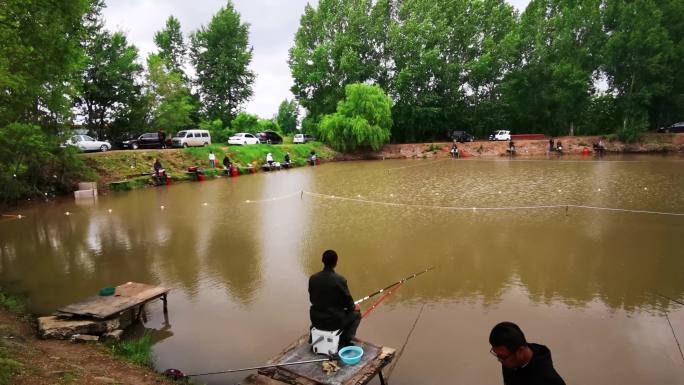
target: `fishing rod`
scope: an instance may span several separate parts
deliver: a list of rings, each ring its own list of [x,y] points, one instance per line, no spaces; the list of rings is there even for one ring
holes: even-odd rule
[[[379,300],[374,303],[365,311],[361,317],[363,319],[385,300],[388,297],[397,290],[403,285],[403,282],[396,285],[383,294]]]
[[[221,374],[238,372],[269,368],[274,367],[288,366],[330,361],[330,358],[322,358],[320,359],[308,360],[283,363],[259,366],[234,369],[212,372],[192,374],[185,374],[181,371],[177,369],[167,369],[164,374],[176,380],[191,377]]]
[[[678,300],[672,298],[661,294],[659,293],[654,293],[657,295],[663,298],[667,299],[676,303],[684,306],[684,302],[682,302]]]
[[[355,306],[377,295],[382,293],[387,290],[399,284],[402,284],[407,281],[418,276],[427,272],[435,268],[432,266],[424,270],[413,274],[402,279],[372,293],[354,302]]]

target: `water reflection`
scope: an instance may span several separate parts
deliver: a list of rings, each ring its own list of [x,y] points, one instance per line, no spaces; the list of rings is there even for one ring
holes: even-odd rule
[[[661,293],[680,300],[684,295],[684,263],[680,253],[684,219],[676,217],[562,208],[503,211],[464,210],[403,206],[416,203],[428,206],[492,207],[555,204],[575,204],[684,212],[684,170],[679,162],[659,161],[649,162],[554,162],[446,161],[420,165],[419,161],[344,163],[200,183],[190,183],[101,197],[91,205],[78,205],[71,201],[37,205],[25,211],[25,219],[0,222],[0,283],[9,290],[26,296],[32,311],[45,314],[108,286],[132,280],[170,287],[170,321],[165,324],[159,306],[147,310],[159,368],[186,366],[188,371],[214,370],[263,362],[306,330],[308,301],[306,288],[307,276],[321,269],[320,254],[330,247],[340,254],[339,272],[348,278],[352,294],[359,297],[430,265],[436,269],[405,285],[359,329],[364,337],[395,347],[401,345],[419,305],[427,304],[413,352],[402,358],[397,383],[441,382],[438,366],[451,366],[449,359],[431,356],[430,364],[420,359],[435,351],[457,345],[480,350],[488,325],[505,318],[525,321],[543,342],[555,343],[554,355],[565,359],[567,371],[581,372],[589,363],[570,358],[583,353],[572,341],[590,338],[612,347],[592,346],[598,363],[623,349],[631,361],[648,362],[651,366],[618,378],[620,383],[635,383],[660,368],[663,382],[675,378],[667,365],[658,365],[648,354],[662,357],[662,347],[671,336],[661,312],[673,312],[673,324],[684,322],[677,305],[652,293]],[[293,194],[300,190],[398,204],[384,205]],[[487,364],[463,365],[458,383],[477,382],[473,373],[492,370]],[[633,349],[633,335],[642,337],[654,334],[643,353]],[[594,377],[574,377],[598,384],[609,375],[602,371]],[[208,383],[237,382],[238,378],[207,379]],[[497,375],[481,383],[500,383]],[[191,355],[186,347],[197,347]]]

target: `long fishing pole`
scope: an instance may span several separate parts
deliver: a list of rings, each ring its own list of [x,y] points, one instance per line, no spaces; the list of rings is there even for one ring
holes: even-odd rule
[[[396,285],[383,294],[379,300],[374,303],[365,311],[361,317],[363,319],[385,300],[388,297],[397,290],[403,285],[403,282]]]
[[[380,294],[396,285],[401,284],[409,280],[427,272],[435,268],[431,266],[424,270],[413,274],[402,279],[372,293],[354,302],[355,305],[357,305],[379,294]]]
[[[657,295],[661,297],[669,300],[681,305],[684,305],[684,303],[680,301],[667,296],[663,295],[659,293],[654,293]]]
[[[670,321],[667,311],[665,311],[665,316],[672,333],[677,346],[681,357],[684,363],[684,354],[682,351],[682,349],[675,332]]]
[[[180,370],[174,369],[169,369],[164,373],[169,376],[178,379],[189,377],[203,376],[210,375],[230,373],[254,370],[275,367],[296,365],[321,362],[330,360],[330,358],[323,358],[321,359],[307,360],[267,365],[234,369],[212,372],[192,374],[183,374]]]

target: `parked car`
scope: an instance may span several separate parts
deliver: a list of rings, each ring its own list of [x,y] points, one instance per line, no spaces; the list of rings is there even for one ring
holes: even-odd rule
[[[307,134],[295,134],[293,140],[293,144],[303,144],[311,141],[315,141],[317,139],[311,135]]]
[[[475,140],[474,136],[464,131],[453,131],[452,134],[452,140],[456,140],[458,142],[462,143],[467,142],[471,142]]]
[[[128,149],[149,148],[162,148],[164,147],[163,143],[159,140],[159,133],[145,133],[133,138],[122,142],[122,148]]]
[[[263,131],[265,132],[260,132],[255,135],[258,139],[259,139],[260,143],[275,144],[282,144],[283,140],[281,136],[275,132],[271,131]]]
[[[239,145],[256,144],[260,143],[259,139],[252,134],[248,133],[236,133],[228,139],[228,144]]]
[[[658,129],[658,132],[663,133],[680,133],[684,132],[684,122],[678,122],[666,127],[662,127]]]
[[[206,146],[211,145],[211,137],[209,131],[196,129],[192,129],[190,130],[184,130],[177,133],[172,139],[172,146],[175,147]]]
[[[511,138],[510,131],[508,130],[499,130],[489,136],[489,140],[498,141],[503,141],[510,140]]]
[[[67,146],[74,146],[78,147],[81,151],[100,151],[104,152],[110,150],[112,146],[108,141],[99,141],[87,135],[73,135],[62,145]]]

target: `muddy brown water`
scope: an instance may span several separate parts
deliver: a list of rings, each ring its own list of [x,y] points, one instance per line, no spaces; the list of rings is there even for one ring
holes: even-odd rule
[[[160,302],[148,306],[145,328],[154,338],[155,367],[159,369],[176,368],[192,373],[260,365],[306,331],[308,324],[307,277],[321,268],[320,253],[330,247],[340,254],[339,272],[347,277],[353,296],[360,297],[410,273],[435,265],[436,269],[406,284],[361,323],[359,338],[404,350],[390,375],[392,384],[502,384],[499,363],[489,355],[488,334],[494,324],[504,319],[519,323],[531,341],[549,345],[557,369],[569,384],[684,384],[684,364],[665,316],[667,311],[679,341],[684,342],[684,309],[654,293],[684,300],[684,216],[566,207],[562,205],[579,205],[684,214],[684,163],[681,158],[623,157],[598,161],[575,158],[560,160],[417,160],[338,163],[201,183],[190,183],[102,196],[95,202],[76,203],[71,200],[31,206],[19,211],[25,218],[0,220],[0,285],[27,300],[30,310],[42,315],[97,292],[99,288],[134,280],[171,287],[168,321],[163,318]],[[246,373],[199,378],[207,384],[237,383]],[[490,207],[522,207],[509,210],[483,210]],[[408,334],[422,308],[422,313],[408,341]],[[523,208],[542,205],[561,206],[548,208]]]

